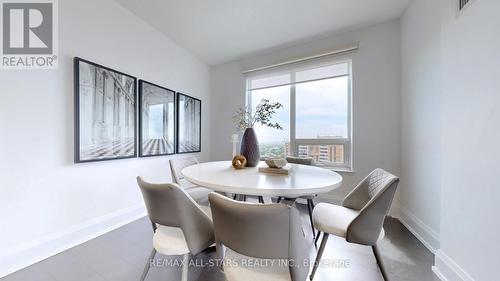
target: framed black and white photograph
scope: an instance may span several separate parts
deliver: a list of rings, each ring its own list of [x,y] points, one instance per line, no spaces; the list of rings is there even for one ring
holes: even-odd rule
[[[137,156],[136,131],[136,78],[126,74],[80,58],[74,58],[75,86],[75,163],[131,158]]]
[[[189,96],[181,93],[177,93],[177,153],[184,153],[201,152],[201,100]]]
[[[143,80],[139,80],[139,156],[144,157],[166,155],[175,154],[175,109],[175,91],[165,88]]]

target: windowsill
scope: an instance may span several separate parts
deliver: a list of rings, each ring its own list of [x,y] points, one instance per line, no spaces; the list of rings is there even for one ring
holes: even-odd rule
[[[335,167],[326,167],[316,166],[319,167],[330,170],[335,172],[342,173],[354,173],[355,171],[351,168]]]

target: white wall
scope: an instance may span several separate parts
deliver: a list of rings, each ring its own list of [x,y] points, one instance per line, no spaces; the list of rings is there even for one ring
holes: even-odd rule
[[[402,67],[401,83],[402,121],[401,180],[400,191],[400,201],[401,217],[405,223],[423,239],[433,251],[439,247],[441,176],[440,168],[441,142],[440,132],[441,128],[440,101],[440,35],[441,23],[440,10],[435,7],[436,1],[430,0],[413,1],[401,19],[401,45]]]
[[[235,130],[231,118],[237,108],[244,106],[244,100],[245,80],[240,70],[251,68],[330,51],[342,45],[360,42],[360,49],[352,55],[353,67],[353,109],[354,173],[343,173],[344,181],[343,186],[325,197],[332,201],[337,201],[345,196],[352,187],[376,167],[382,167],[398,175],[400,174],[400,41],[399,19],[372,27],[331,36],[304,44],[280,49],[212,67],[211,74],[212,110],[212,143],[211,147],[213,160],[230,159],[232,150],[229,141],[229,137]]]
[[[404,187],[401,194],[401,204],[432,229],[439,233],[439,247],[437,251],[434,270],[442,280],[497,280],[500,247],[497,242],[500,225],[498,218],[500,190],[497,183],[500,170],[498,159],[500,155],[498,121],[500,117],[500,71],[498,65],[500,58],[500,39],[498,35],[500,2],[495,0],[475,0],[463,13],[458,14],[455,0],[442,0],[438,8],[435,1],[414,1],[402,19],[402,102],[403,108],[402,167]],[[421,151],[432,154],[426,159],[422,158]]]
[[[499,141],[500,137],[499,123],[500,117],[500,39],[499,35],[500,19],[500,0],[477,0],[459,17],[455,16],[455,1],[445,0],[442,7],[442,71],[443,75],[442,108],[442,185],[441,208],[441,248],[436,259],[436,268],[451,280],[459,280],[449,274],[448,269],[454,267],[452,261],[459,267],[454,271],[463,275],[463,280],[491,280],[498,279],[498,265],[500,265],[500,247],[498,240],[500,231],[499,206],[500,191],[498,180],[500,169],[499,159],[500,151]]]
[[[139,174],[155,181],[169,181],[168,157],[123,160],[73,165],[73,57],[78,56],[173,89],[185,92],[203,100],[203,153],[196,155],[202,160],[208,160],[210,143],[209,128],[210,105],[209,90],[209,68],[184,50],[113,1],[107,0],[59,0],[60,43],[59,70],[22,70],[0,71],[1,92],[0,97],[0,205],[0,276],[70,246],[94,235],[144,214],[142,199],[134,178]]]

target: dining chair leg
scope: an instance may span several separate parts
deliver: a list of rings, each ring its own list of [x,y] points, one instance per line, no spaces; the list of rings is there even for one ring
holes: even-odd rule
[[[321,234],[321,231],[318,231],[316,235],[314,243],[317,248],[317,243]]]
[[[216,240],[215,243],[216,251],[215,258],[222,262],[220,262],[218,265],[218,267],[222,270],[223,270],[224,258],[224,252],[225,252],[223,244],[220,241]]]
[[[144,269],[142,274],[141,277],[140,281],[144,281],[148,273],[150,267],[151,261],[154,257],[156,253],[156,249],[155,251],[154,247],[150,254]]]
[[[263,196],[258,196],[259,203],[265,204],[264,203],[264,201]]]
[[[322,256],[329,236],[329,234],[325,232],[322,239],[320,248],[319,248],[315,262],[310,276],[310,280],[314,280],[313,279],[318,267]]]
[[[188,277],[189,263],[189,253],[185,254],[184,253],[183,259],[183,263],[181,281],[188,281]]]
[[[238,196],[238,194],[233,194],[233,200],[237,200]]]
[[[280,196],[277,198],[277,202],[275,203],[280,203],[282,199],[282,197]]]
[[[379,267],[384,280],[387,281],[389,280],[387,276],[387,274],[384,268],[384,263],[383,265],[382,257],[380,253],[380,251],[377,245],[373,245],[372,248],[378,267]]]
[[[313,209],[314,204],[312,199],[307,199],[307,203],[309,215],[311,227],[313,236],[313,240],[314,240],[316,235],[315,231],[316,232],[314,227],[312,215]]]
[[[247,200],[247,195],[243,195],[243,197],[242,201],[246,202]]]

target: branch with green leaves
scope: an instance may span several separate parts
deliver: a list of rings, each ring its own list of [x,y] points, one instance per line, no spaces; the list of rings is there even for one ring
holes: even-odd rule
[[[253,128],[255,124],[260,124],[272,128],[283,130],[280,124],[276,122],[274,124],[271,120],[277,109],[283,108],[282,104],[278,102],[271,103],[268,99],[262,99],[260,103],[256,107],[254,112],[248,108],[239,108],[236,113],[233,117],[233,121],[234,121],[239,130],[244,130],[247,128]]]

